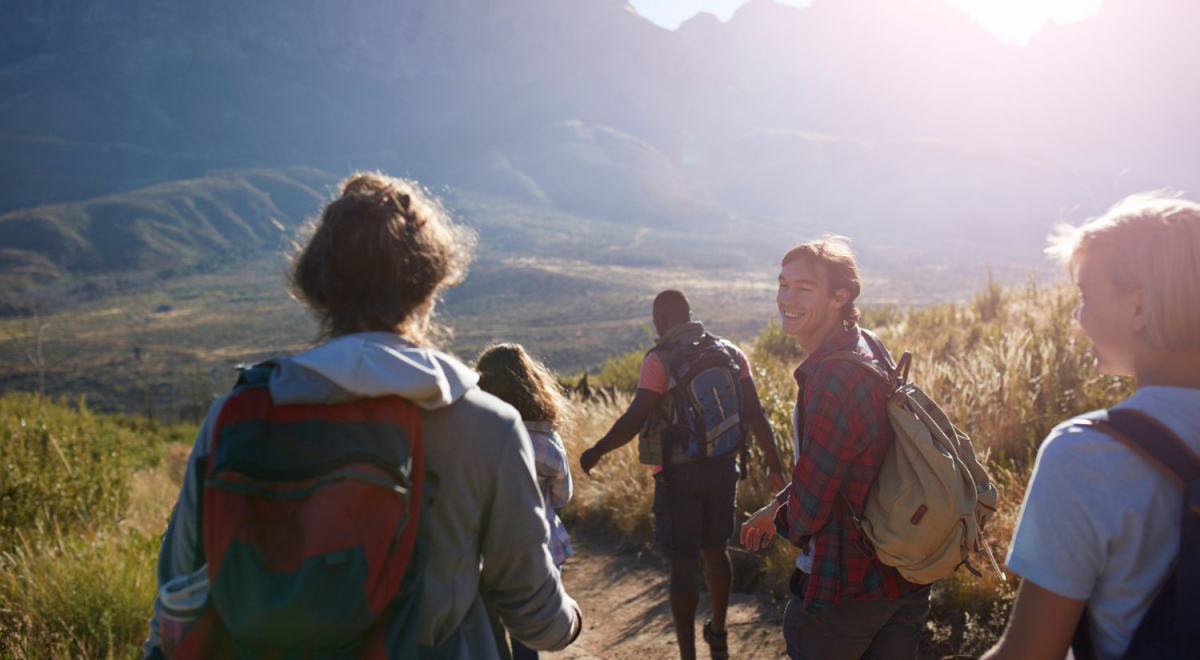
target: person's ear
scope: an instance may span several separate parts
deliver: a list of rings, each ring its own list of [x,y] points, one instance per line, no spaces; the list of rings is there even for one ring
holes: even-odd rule
[[[832,294],[831,298],[835,306],[839,309],[843,308],[848,302],[850,295],[848,289],[837,289]]]
[[[1144,302],[1144,291],[1141,287],[1130,293],[1130,303],[1132,306],[1132,322],[1134,331],[1140,336],[1145,333],[1149,325],[1149,321]]]

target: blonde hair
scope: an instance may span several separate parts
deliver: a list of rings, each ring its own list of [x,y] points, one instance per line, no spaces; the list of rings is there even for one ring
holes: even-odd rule
[[[785,266],[795,260],[805,259],[822,267],[826,275],[830,294],[840,289],[848,291],[848,299],[841,309],[841,318],[846,323],[857,322],[861,313],[854,303],[861,292],[861,281],[854,253],[849,245],[850,239],[840,235],[825,235],[818,239],[794,246],[787,251],[782,259],[781,266]]]
[[[1061,225],[1050,238],[1046,251],[1075,275],[1081,255],[1103,253],[1105,270],[1110,274],[1112,283],[1123,290],[1141,289],[1148,323],[1144,339],[1151,350],[1175,350],[1200,348],[1200,205],[1164,191],[1134,194],[1113,206],[1107,213],[1087,221],[1081,226]]]

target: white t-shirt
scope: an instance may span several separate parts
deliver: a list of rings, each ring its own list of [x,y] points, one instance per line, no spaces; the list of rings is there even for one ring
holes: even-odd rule
[[[1008,557],[1008,567],[1039,586],[1064,597],[1088,601],[1086,613],[1099,657],[1118,658],[1126,651],[1135,630],[1172,568],[1179,550],[1182,492],[1161,472],[1104,433],[1070,425],[1069,421],[1055,428],[1039,451]],[[1147,385],[1114,407],[1137,409],[1162,422],[1182,438],[1192,450],[1200,454],[1200,389]]]

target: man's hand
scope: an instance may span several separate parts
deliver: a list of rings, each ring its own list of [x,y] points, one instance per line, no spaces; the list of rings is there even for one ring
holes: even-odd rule
[[[781,472],[773,471],[768,476],[768,485],[770,492],[773,492],[777,493],[783,490],[787,486],[787,482]]]
[[[742,525],[740,540],[741,544],[750,551],[756,551],[767,547],[776,533],[774,522],[775,513],[781,505],[777,502],[772,501],[754,514]]]
[[[657,409],[663,395],[646,389],[638,389],[627,411],[615,421],[608,433],[593,446],[583,452],[580,458],[580,466],[589,476],[591,471],[605,454],[620,448],[632,440],[644,424],[646,419]]]
[[[590,472],[600,461],[602,454],[597,447],[591,447],[583,452],[580,458],[580,465],[584,472],[590,476]]]

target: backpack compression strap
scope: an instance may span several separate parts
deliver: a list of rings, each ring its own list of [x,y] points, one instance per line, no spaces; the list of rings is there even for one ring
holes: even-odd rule
[[[1176,433],[1156,419],[1140,411],[1129,409],[1099,410],[1084,416],[1075,424],[1102,432],[1128,448],[1165,475],[1183,491],[1185,510],[1194,515],[1200,514],[1200,459]],[[1075,629],[1072,648],[1076,660],[1093,660],[1098,657],[1090,631],[1086,611]],[[1167,595],[1172,600],[1183,598],[1194,599],[1196,594],[1180,593],[1172,588],[1180,576],[1168,576],[1168,582],[1152,604],[1147,616],[1162,608],[1161,600]],[[1144,641],[1140,624],[1130,644],[1131,649]],[[1180,571],[1184,563],[1180,562],[1174,571]]]

